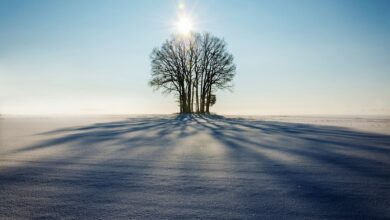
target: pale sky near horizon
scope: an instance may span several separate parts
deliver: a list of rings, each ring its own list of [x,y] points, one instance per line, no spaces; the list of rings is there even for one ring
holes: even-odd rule
[[[225,39],[228,44],[228,50],[234,55],[238,73],[234,80],[235,87],[233,92],[217,92],[217,103],[211,111],[221,114],[279,115],[330,114],[356,115],[375,114],[390,114],[390,1],[327,0],[211,1],[184,1],[185,9],[194,24],[194,31],[207,31]],[[180,1],[170,0],[127,1],[81,0],[28,0],[24,1],[0,0],[0,114],[114,114],[173,113],[179,111],[172,96],[165,96],[149,87],[147,83],[150,78],[150,53],[174,32]]]

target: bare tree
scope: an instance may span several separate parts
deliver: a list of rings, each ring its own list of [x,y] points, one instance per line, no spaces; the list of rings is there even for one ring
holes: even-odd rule
[[[164,42],[161,48],[153,50],[151,56],[152,74],[152,78],[149,83],[153,88],[163,90],[163,93],[173,93],[178,97],[178,101],[180,108],[180,113],[190,113],[194,112],[201,113],[209,113],[209,107],[215,103],[216,97],[212,93],[219,89],[228,89],[232,88],[232,81],[234,77],[236,68],[233,62],[233,56],[227,52],[227,46],[225,41],[208,33],[203,34],[193,33],[188,36],[173,35],[169,40]]]

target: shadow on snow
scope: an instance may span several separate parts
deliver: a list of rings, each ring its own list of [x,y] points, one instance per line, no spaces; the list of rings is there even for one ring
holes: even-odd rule
[[[7,213],[21,198],[14,198],[8,193],[18,190],[39,193],[34,199],[46,198],[41,202],[29,202],[39,217],[56,217],[55,210],[63,216],[82,217],[94,217],[176,218],[180,217],[219,218],[297,217],[302,216],[320,218],[390,218],[389,202],[390,190],[390,136],[356,131],[336,127],[265,121],[209,115],[178,115],[171,117],[159,117],[133,118],[126,120],[57,130],[38,135],[54,136],[51,139],[7,153],[13,155],[57,148],[63,152],[58,156],[37,161],[26,161],[17,167],[0,170],[0,197],[3,198],[1,213]],[[172,152],[188,139],[204,133],[221,146],[224,153],[208,159],[191,155],[171,157]],[[207,143],[198,143],[203,147],[207,147]],[[139,156],[129,158],[133,154]],[[196,141],[192,147],[197,147]]]

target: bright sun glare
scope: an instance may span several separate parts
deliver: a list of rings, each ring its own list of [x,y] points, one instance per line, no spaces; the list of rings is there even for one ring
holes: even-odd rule
[[[181,16],[176,24],[176,29],[177,27],[178,32],[185,35],[190,33],[192,29],[192,25],[191,21],[188,17],[182,16]]]

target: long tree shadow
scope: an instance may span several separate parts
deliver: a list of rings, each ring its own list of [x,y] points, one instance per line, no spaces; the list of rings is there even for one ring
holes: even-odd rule
[[[118,143],[127,139],[122,135],[139,132],[157,132],[154,136],[147,137],[149,133],[142,134],[126,141],[132,142],[132,147],[136,146],[139,141],[147,143],[150,140],[162,139],[160,141],[169,141],[164,139],[165,136],[171,133],[173,129],[180,130],[182,138],[187,135],[184,131],[186,123],[190,120],[192,116],[180,115],[173,118],[160,117],[150,118],[142,118],[130,119],[123,121],[119,121],[103,123],[98,123],[93,125],[78,127],[61,129],[37,134],[40,135],[62,135],[59,137],[50,139],[37,144],[14,150],[14,153],[21,152],[25,152],[43,149],[53,147],[58,147],[59,145],[72,143],[77,144],[82,144],[78,147],[85,145],[91,145],[108,141],[114,141]]]
[[[5,199],[0,204],[0,217],[26,216],[36,212],[35,217],[60,217],[64,215],[73,218],[124,218],[128,217],[169,218],[197,217],[202,218],[254,218],[275,216],[283,218],[303,215],[315,218],[390,218],[388,199],[390,195],[390,136],[355,131],[336,127],[231,118],[220,116],[178,115],[171,117],[146,117],[61,129],[38,134],[49,138],[39,143],[6,152],[6,156],[23,160],[17,156],[50,150],[61,152],[52,157],[46,156],[36,161],[26,161],[16,166],[5,167],[0,170],[0,197]],[[207,135],[221,145],[227,154],[217,155],[215,162],[190,155],[171,157],[184,144],[189,144],[191,148],[198,148],[197,139],[201,135]],[[264,191],[265,183],[260,182],[265,178],[275,184],[273,192]],[[14,207],[16,202],[26,203],[30,209],[22,213]],[[287,206],[279,204],[278,196],[285,197]],[[227,175],[214,176],[210,174],[222,173]],[[223,164],[223,166],[210,166],[213,164]],[[303,205],[294,206],[294,201]],[[38,195],[29,198],[30,193]],[[35,202],[44,198],[44,202]]]
[[[202,116],[198,123],[207,128],[215,139],[220,141],[225,146],[234,150],[233,152],[246,151],[248,155],[252,155],[263,164],[268,164],[262,167],[273,176],[277,176],[283,187],[291,187],[298,186],[302,189],[292,191],[322,210],[330,217],[357,218],[358,216],[368,218],[382,218],[389,214],[389,209],[385,201],[390,192],[389,182],[390,178],[389,164],[390,160],[390,136],[360,132],[334,127],[287,123],[282,123],[231,119],[222,117]],[[368,180],[369,184],[364,184],[354,192],[348,192],[349,183],[357,180],[364,182]],[[376,207],[369,197],[379,193],[384,193],[381,206]],[[275,155],[284,155],[288,157],[296,157],[300,159],[291,163],[287,162],[281,157],[275,157]],[[371,186],[372,182],[380,182],[385,189],[377,190]],[[266,136],[280,134],[283,138],[270,139]],[[261,196],[257,198],[250,198],[252,205],[261,200]],[[250,132],[259,135],[252,138],[247,138]],[[358,196],[360,190],[367,192]],[[368,159],[364,155],[375,155]],[[322,179],[322,175],[331,179]],[[270,165],[278,165],[276,169]],[[374,207],[367,206],[370,202]],[[335,149],[342,149],[342,151],[335,151]]]

